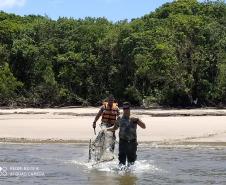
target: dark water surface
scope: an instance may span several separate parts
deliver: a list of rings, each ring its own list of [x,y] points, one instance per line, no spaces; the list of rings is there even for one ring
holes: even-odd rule
[[[226,147],[221,146],[217,147],[210,146],[188,145],[176,145],[154,146],[150,144],[143,144],[138,146],[138,160],[134,166],[126,170],[119,170],[117,160],[111,162],[98,164],[93,166],[92,163],[88,163],[88,148],[86,144],[0,144],[0,185],[29,185],[33,184],[48,185],[124,185],[131,185],[136,184],[140,185],[159,184],[201,184],[205,185],[212,184],[219,184],[226,185]]]

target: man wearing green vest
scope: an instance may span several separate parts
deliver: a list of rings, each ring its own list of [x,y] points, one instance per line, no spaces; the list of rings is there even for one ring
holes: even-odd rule
[[[127,160],[127,164],[129,165],[133,165],[137,158],[136,151],[137,153],[137,131],[136,133],[137,126],[138,124],[141,128],[145,129],[146,127],[144,123],[138,118],[130,117],[130,105],[128,102],[124,102],[123,105],[123,114],[122,118],[119,118],[116,123],[113,127],[107,129],[107,131],[113,131],[119,128],[119,152],[118,157],[120,166],[121,165],[125,165]]]

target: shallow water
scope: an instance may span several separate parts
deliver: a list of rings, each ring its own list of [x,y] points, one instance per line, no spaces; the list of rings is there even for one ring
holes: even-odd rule
[[[88,163],[88,146],[84,144],[0,144],[0,185],[24,184],[28,185],[32,184],[49,185],[100,185],[104,184],[111,185],[130,185],[137,184],[141,185],[154,184],[212,184],[226,184],[226,147],[221,146],[217,147],[210,146],[186,145],[165,145],[161,146],[148,144],[138,145],[138,160],[134,166],[125,170],[119,170],[117,160],[106,163],[102,163],[95,165]]]

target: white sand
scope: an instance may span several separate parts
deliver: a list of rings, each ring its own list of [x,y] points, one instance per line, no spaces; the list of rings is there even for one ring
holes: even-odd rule
[[[43,140],[43,139],[60,140],[87,141],[94,136],[92,125],[95,115],[98,111],[98,108],[66,108],[64,109],[22,109],[0,110],[0,137],[3,142],[5,138],[11,138],[11,141],[21,139],[21,138]],[[147,128],[145,129],[138,128],[138,140],[145,142],[160,142],[164,143],[175,142],[226,142],[226,116],[176,116],[181,114],[185,114],[197,115],[218,113],[225,114],[226,110],[200,110],[136,110],[132,111],[134,116],[138,117],[146,123]],[[159,117],[162,114],[171,114],[174,116],[166,117]],[[98,126],[97,131],[101,129]],[[156,113],[157,117],[153,117]],[[140,115],[144,113],[146,115]]]

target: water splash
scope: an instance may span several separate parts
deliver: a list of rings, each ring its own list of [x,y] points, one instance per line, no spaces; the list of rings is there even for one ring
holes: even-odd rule
[[[140,160],[136,161],[134,165],[128,166],[119,166],[117,160],[113,160],[113,161],[97,163],[95,162],[84,162],[73,160],[72,163],[78,166],[82,166],[90,170],[94,169],[105,172],[109,172],[122,174],[127,173],[143,173],[147,171],[152,172],[163,171],[153,164],[153,161],[144,160]]]

